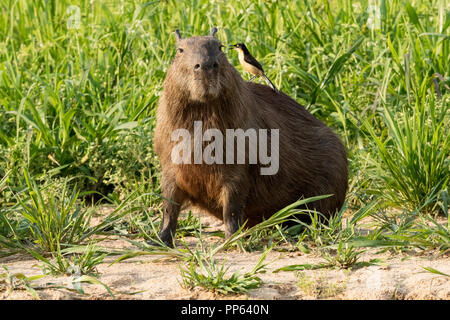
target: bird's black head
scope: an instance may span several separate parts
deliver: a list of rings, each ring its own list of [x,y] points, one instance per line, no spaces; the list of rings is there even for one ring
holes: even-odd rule
[[[239,50],[242,50],[245,54],[249,53],[249,52],[245,44],[243,43],[239,43],[232,45],[232,48]]]

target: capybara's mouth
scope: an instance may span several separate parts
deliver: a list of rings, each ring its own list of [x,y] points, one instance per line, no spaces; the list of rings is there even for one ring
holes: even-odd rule
[[[218,77],[218,74],[216,73],[201,73],[199,74],[195,74],[194,76],[194,80],[199,81],[206,82],[204,83],[211,82],[217,81]]]
[[[199,78],[194,78],[195,80],[196,85],[195,86],[195,90],[197,94],[202,95],[206,97],[209,96],[213,96],[213,97],[217,96],[220,90],[219,85],[219,81],[216,76],[215,78],[209,77],[210,78],[202,77],[197,77]]]

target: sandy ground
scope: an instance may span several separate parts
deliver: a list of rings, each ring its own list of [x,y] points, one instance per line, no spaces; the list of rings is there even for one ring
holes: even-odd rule
[[[298,252],[283,252],[271,251],[267,257],[266,262],[270,262],[265,273],[259,274],[264,283],[261,287],[240,295],[223,295],[206,291],[199,288],[190,289],[181,287],[180,268],[183,262],[165,259],[161,260],[161,256],[141,256],[110,265],[118,258],[113,256],[107,257],[102,264],[98,266],[99,279],[113,290],[116,299],[301,299],[437,299],[450,300],[450,278],[425,271],[422,267],[430,267],[450,275],[450,257],[430,254],[379,252],[380,249],[366,251],[361,256],[360,261],[369,261],[375,258],[382,260],[382,264],[362,267],[351,270],[327,269],[272,273],[278,268],[288,265],[321,263],[325,260],[316,254],[305,254]],[[58,277],[48,276],[31,282],[41,299],[112,299],[102,285],[83,284],[84,296],[73,291],[72,278],[68,276]],[[261,252],[243,253],[236,251],[218,254],[217,259],[226,259],[226,264],[230,266],[229,273],[238,271],[242,274],[251,270],[259,260]],[[0,259],[0,266],[6,266],[11,274],[22,273],[27,277],[42,274],[42,270],[37,265],[37,261],[25,255],[16,255]],[[32,299],[31,295],[22,286],[10,291],[6,281],[0,282],[0,299]],[[124,249],[137,249],[122,239],[102,241],[102,246]],[[203,222],[221,227],[219,223],[214,221],[206,221],[202,218]],[[188,243],[194,247],[196,242],[196,238],[188,238]]]

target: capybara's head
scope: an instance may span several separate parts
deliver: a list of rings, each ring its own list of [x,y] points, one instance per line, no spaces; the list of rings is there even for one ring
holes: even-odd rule
[[[214,27],[209,36],[199,36],[188,38],[182,38],[178,30],[175,32],[177,39],[177,47],[175,57],[168,71],[167,75],[171,82],[176,88],[178,92],[185,93],[189,100],[201,102],[205,102],[216,97],[220,94],[223,87],[225,69],[229,66],[228,60],[222,50],[222,44],[215,36],[217,29]]]

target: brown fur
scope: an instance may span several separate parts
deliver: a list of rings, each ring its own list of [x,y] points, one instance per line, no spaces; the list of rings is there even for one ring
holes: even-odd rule
[[[243,221],[247,220],[250,227],[302,197],[330,194],[335,196],[313,203],[317,210],[328,216],[340,209],[343,204],[347,188],[347,162],[345,150],[339,138],[324,124],[309,113],[305,108],[283,93],[276,93],[267,86],[244,81],[220,50],[220,42],[213,36],[178,39],[178,46],[184,52],[178,52],[167,74],[157,113],[157,125],[155,131],[155,147],[162,166],[162,190],[164,198],[164,213],[160,236],[165,243],[172,245],[172,236],[175,232],[180,206],[188,201],[204,208],[216,217],[224,220],[227,236],[231,235]],[[171,142],[171,134],[175,129],[184,128],[189,130],[193,137],[193,122],[203,120],[203,132],[209,128],[217,128],[225,134],[225,129],[279,129],[279,172],[274,175],[260,175],[258,165],[239,164],[229,165],[186,164],[176,165],[171,161],[171,150],[177,142]]]

